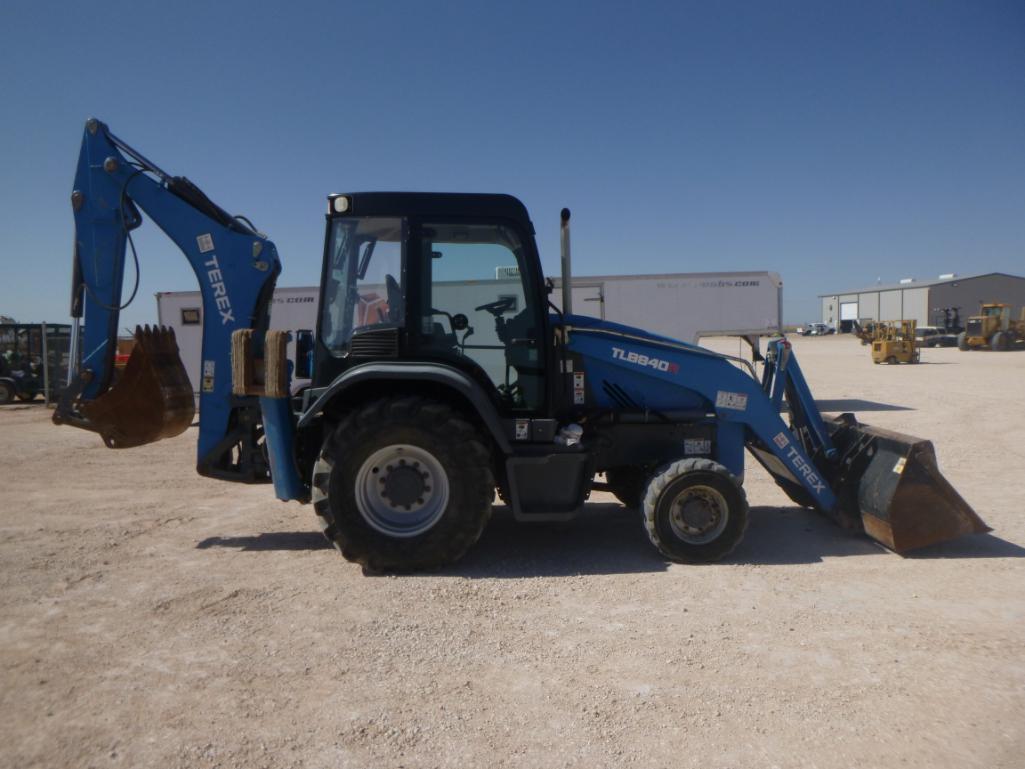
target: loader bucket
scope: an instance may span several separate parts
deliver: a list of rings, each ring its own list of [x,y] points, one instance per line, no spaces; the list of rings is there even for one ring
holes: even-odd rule
[[[195,405],[192,386],[180,357],[173,330],[166,328],[136,327],[135,338],[136,342],[123,371],[111,388],[93,400],[80,405],[82,414],[110,448],[130,448],[181,434],[192,422],[195,412]]]
[[[834,443],[842,454],[846,468],[842,473],[837,491],[840,514],[849,519],[859,517],[861,525],[868,535],[899,554],[973,533],[984,533],[991,530],[944,477],[938,468],[934,448],[930,441],[895,432],[860,424],[849,414],[838,418],[830,426]]]

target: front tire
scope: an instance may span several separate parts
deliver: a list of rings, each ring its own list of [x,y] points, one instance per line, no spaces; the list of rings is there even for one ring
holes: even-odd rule
[[[728,555],[742,539],[748,523],[748,506],[745,493],[738,480],[723,465],[707,459],[685,459],[673,463],[656,474],[647,485],[643,506],[644,525],[650,540],[664,556],[675,562],[692,564],[714,562]]]
[[[345,558],[373,571],[414,571],[442,566],[458,560],[479,538],[489,518],[495,485],[489,450],[475,428],[447,404],[412,396],[377,399],[348,414],[326,439],[313,471],[313,503],[325,533]]]
[[[970,346],[968,345],[967,340],[966,332],[960,332],[957,336],[957,347],[962,351],[966,351],[970,350]]]
[[[4,381],[0,381],[0,404],[9,404],[14,400],[15,394],[15,389],[13,385]]]
[[[1008,348],[1008,343],[1006,334],[998,331],[994,333],[991,339],[991,348],[996,351],[1006,351]]]

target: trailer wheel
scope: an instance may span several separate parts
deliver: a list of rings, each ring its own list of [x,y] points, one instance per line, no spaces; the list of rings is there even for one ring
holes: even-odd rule
[[[421,397],[395,397],[373,401],[348,414],[326,439],[313,471],[313,502],[325,534],[347,560],[359,563],[371,571],[413,571],[437,567],[458,560],[479,538],[489,518],[495,486],[489,450],[475,428],[448,405]]]
[[[748,506],[745,493],[739,482],[723,465],[707,459],[687,459],[675,462],[659,471],[648,483],[643,504],[644,525],[650,540],[661,553],[671,560],[682,563],[705,563],[719,560],[731,552],[743,537],[748,521]]]
[[[639,509],[642,505],[648,477],[644,470],[638,467],[620,467],[606,471],[606,477],[611,491],[624,506],[631,509]]]
[[[0,404],[8,404],[12,402],[15,396],[15,387],[11,383],[4,381],[0,381]]]
[[[968,351],[971,349],[967,342],[966,332],[960,332],[957,336],[957,345],[960,351]]]

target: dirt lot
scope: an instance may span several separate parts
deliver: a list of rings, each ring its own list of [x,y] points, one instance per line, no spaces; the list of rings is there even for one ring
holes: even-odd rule
[[[748,536],[728,563],[699,567],[668,564],[649,546],[636,514],[597,493],[585,517],[568,527],[518,528],[500,506],[482,541],[461,564],[437,575],[369,578],[325,545],[309,507],[275,502],[269,489],[202,480],[192,471],[195,433],[141,449],[111,452],[92,434],[52,426],[43,406],[0,408],[3,505],[0,515],[0,767],[614,767],[1025,767],[1025,483],[1025,354],[926,349],[920,366],[876,367],[855,339],[796,339],[795,346],[813,390],[828,410],[856,410],[863,421],[933,439],[943,471],[995,531],[901,558],[792,505],[753,462],[746,483],[753,510]]]

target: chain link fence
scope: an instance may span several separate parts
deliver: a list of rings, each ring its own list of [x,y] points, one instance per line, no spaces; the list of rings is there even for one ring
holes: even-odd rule
[[[0,377],[11,383],[19,399],[30,401],[42,396],[47,404],[55,402],[66,385],[70,360],[70,348],[71,326],[66,324],[31,324],[1,323],[0,328]]]

